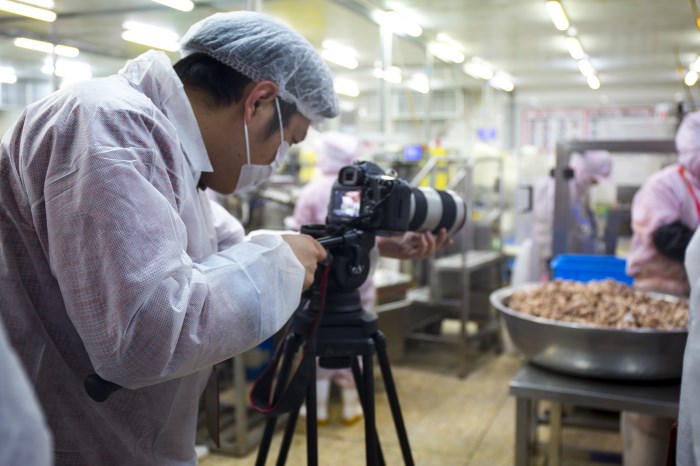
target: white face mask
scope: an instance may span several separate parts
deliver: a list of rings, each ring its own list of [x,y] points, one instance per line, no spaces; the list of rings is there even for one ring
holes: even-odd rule
[[[281,136],[281,142],[278,148],[275,158],[271,164],[267,165],[251,164],[249,140],[247,125],[244,118],[244,133],[245,137],[247,161],[241,168],[235,191],[238,192],[247,188],[251,188],[259,185],[269,179],[284,159],[289,149],[289,145],[285,140],[281,114],[278,97],[276,100],[276,104]]]

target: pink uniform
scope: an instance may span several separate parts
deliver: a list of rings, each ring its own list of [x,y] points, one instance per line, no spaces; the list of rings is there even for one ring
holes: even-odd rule
[[[653,245],[653,232],[661,226],[678,221],[695,230],[699,223],[699,206],[695,201],[700,198],[700,113],[692,113],[685,118],[676,136],[676,144],[679,155],[679,162],[664,169],[650,177],[643,185],[634,197],[632,207],[632,221],[633,237],[627,261],[627,273],[635,277],[635,286],[662,292],[687,295],[689,291],[689,285],[683,264],[672,260],[660,254]]]

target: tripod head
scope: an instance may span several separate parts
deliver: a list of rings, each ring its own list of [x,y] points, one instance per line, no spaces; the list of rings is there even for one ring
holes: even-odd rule
[[[325,313],[349,313],[361,310],[358,288],[368,279],[370,271],[370,253],[375,244],[375,232],[365,231],[345,225],[304,225],[301,229],[301,233],[310,235],[319,241],[327,250],[331,268],[325,288]],[[311,312],[317,311],[320,305],[321,293],[320,287],[323,271],[320,267],[316,273],[314,284],[310,289],[311,301],[309,308]]]

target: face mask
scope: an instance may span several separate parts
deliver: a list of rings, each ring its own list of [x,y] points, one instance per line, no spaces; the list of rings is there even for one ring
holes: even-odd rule
[[[247,125],[244,118],[244,133],[245,137],[247,161],[242,167],[235,190],[237,192],[249,188],[256,187],[269,179],[277,168],[285,158],[289,148],[289,144],[285,140],[281,114],[278,97],[276,100],[277,113],[279,121],[281,140],[275,158],[271,164],[267,165],[251,164],[248,130]]]

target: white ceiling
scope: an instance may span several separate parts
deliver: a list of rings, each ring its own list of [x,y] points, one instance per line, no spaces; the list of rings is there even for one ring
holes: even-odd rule
[[[688,0],[561,0],[601,81],[599,91],[589,89],[575,62],[569,55],[564,42],[565,33],[555,29],[546,12],[544,0],[402,0],[403,4],[418,18],[425,32],[420,39],[397,38],[394,42],[393,63],[415,71],[426,70],[425,43],[443,31],[463,44],[467,58],[476,55],[514,76],[517,100],[526,105],[569,105],[579,103],[640,104],[645,105],[673,101],[680,96],[688,100],[697,90],[684,88],[677,65],[687,68],[700,51],[700,35]],[[195,1],[195,10],[185,13],[162,6],[149,0],[55,0],[58,20],[51,24],[0,13],[0,65],[14,65],[20,78],[48,79],[39,72],[44,57],[39,53],[18,49],[12,45],[12,38],[22,35],[79,47],[82,51],[77,60],[90,63],[96,76],[114,73],[128,59],[147,49],[121,40],[121,25],[126,19],[150,22],[183,34],[190,24],[217,11],[238,10],[246,7],[246,1]],[[319,47],[324,38],[357,48],[360,67],[352,72],[332,65],[334,74],[359,80],[362,89],[377,89],[376,80],[370,76],[373,66],[380,56],[379,28],[364,14],[372,9],[387,6],[384,0],[261,0],[263,10],[287,22]],[[432,72],[434,87],[459,86],[477,88],[482,84],[462,73],[458,65],[448,65],[436,60]]]

